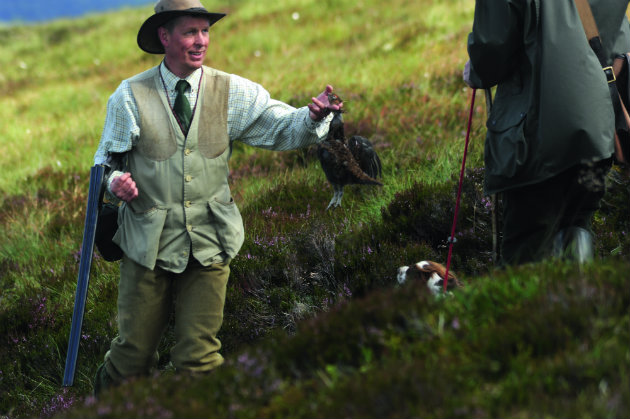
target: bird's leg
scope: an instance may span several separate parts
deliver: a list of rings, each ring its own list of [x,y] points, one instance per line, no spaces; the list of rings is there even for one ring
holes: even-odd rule
[[[341,202],[341,197],[343,194],[343,187],[339,185],[333,185],[334,193],[332,198],[326,210],[340,206]]]
[[[333,196],[328,205],[326,209],[327,210],[329,210],[334,205],[337,193],[335,189]]]
[[[339,186],[336,195],[336,202],[335,207],[340,207],[341,205],[341,201],[344,193],[343,188],[343,186]]]

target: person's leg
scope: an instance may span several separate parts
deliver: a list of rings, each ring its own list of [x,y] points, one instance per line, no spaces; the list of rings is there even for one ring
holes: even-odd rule
[[[556,178],[533,185],[508,190],[502,193],[503,219],[503,227],[502,248],[501,252],[503,265],[515,265],[539,261],[551,254],[551,245],[555,232],[560,224],[565,205],[562,186]]]
[[[175,335],[176,343],[171,352],[171,362],[178,371],[201,372],[207,372],[222,364],[224,359],[219,353],[221,344],[216,336],[222,324],[227,282],[230,272],[229,263],[216,263],[206,267],[201,266],[198,262],[191,260],[185,272],[174,281],[175,293]]]
[[[572,260],[579,263],[590,262],[594,257],[594,251],[592,227],[592,220],[595,213],[599,208],[606,189],[605,187],[606,177],[611,167],[612,161],[609,159],[590,164],[581,165],[576,168],[567,198],[568,205],[564,215],[563,222],[554,239],[554,256]]]
[[[157,349],[161,338],[168,322],[172,306],[172,289],[170,273],[159,269],[151,270],[137,264],[125,256],[120,267],[120,278],[118,301],[118,322],[119,336],[112,341],[110,348],[105,357],[104,371],[110,376],[115,384],[125,378],[148,373],[157,363],[158,358]]]
[[[543,182],[503,192],[503,234],[502,249],[503,265],[511,265],[538,261],[553,255],[561,255],[565,249],[579,249],[582,254],[578,259],[588,261],[589,246],[592,251],[591,224],[592,218],[599,206],[605,191],[605,178],[610,166],[610,159],[589,165],[579,165]],[[560,252],[554,246],[554,242],[563,244]]]

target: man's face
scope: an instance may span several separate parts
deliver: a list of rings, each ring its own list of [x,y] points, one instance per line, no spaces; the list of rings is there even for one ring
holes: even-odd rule
[[[201,67],[205,58],[209,41],[209,23],[208,19],[201,17],[188,16],[178,17],[174,24],[173,28],[170,32],[164,27],[159,28],[159,35],[165,50],[165,60],[168,67],[173,73],[182,78],[187,76],[197,69]]]

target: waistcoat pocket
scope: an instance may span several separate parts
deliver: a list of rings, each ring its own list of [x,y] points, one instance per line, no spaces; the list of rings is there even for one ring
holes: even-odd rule
[[[216,227],[217,234],[224,250],[230,258],[234,258],[240,249],[244,241],[244,229],[241,215],[232,197],[229,202],[221,201],[215,199],[208,201],[209,213],[211,223]]]
[[[156,261],[159,249],[160,238],[166,218],[168,210],[163,208],[155,207],[146,212],[136,213],[127,205],[122,205],[119,214],[119,227],[113,239],[114,242],[118,244],[127,256],[141,265],[153,269]]]

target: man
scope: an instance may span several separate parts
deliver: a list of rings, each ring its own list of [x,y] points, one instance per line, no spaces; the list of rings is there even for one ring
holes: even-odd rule
[[[469,62],[464,72],[464,78],[470,86],[480,88],[497,87],[494,103],[487,122],[488,131],[485,146],[485,190],[487,194],[502,193],[504,212],[502,255],[504,265],[537,261],[552,255],[565,256],[584,263],[593,257],[591,221],[604,193],[605,177],[611,163],[614,149],[614,112],[606,76],[587,40],[574,0],[477,0],[473,28],[468,40]],[[628,0],[589,0],[610,66],[616,54],[630,51],[630,32],[626,15]]]
[[[171,351],[171,362],[178,371],[207,372],[223,363],[217,333],[222,323],[230,260],[236,256],[243,242],[243,222],[228,188],[228,163],[232,142],[238,140],[254,146],[277,150],[299,148],[319,141],[326,136],[332,111],[341,106],[328,103],[329,86],[306,107],[298,109],[272,99],[261,86],[245,79],[203,66],[209,42],[209,27],[225,15],[208,12],[198,0],[159,0],[155,7],[155,13],[145,21],[138,33],[138,45],[146,52],[165,55],[160,65],[123,82],[109,100],[104,130],[95,158],[95,164],[118,165],[108,179],[108,192],[123,201],[119,211],[118,228],[113,240],[125,252],[121,263],[118,303],[119,336],[114,339],[96,376],[95,393],[128,377],[146,374],[156,365],[158,344],[173,310],[176,342]]]

